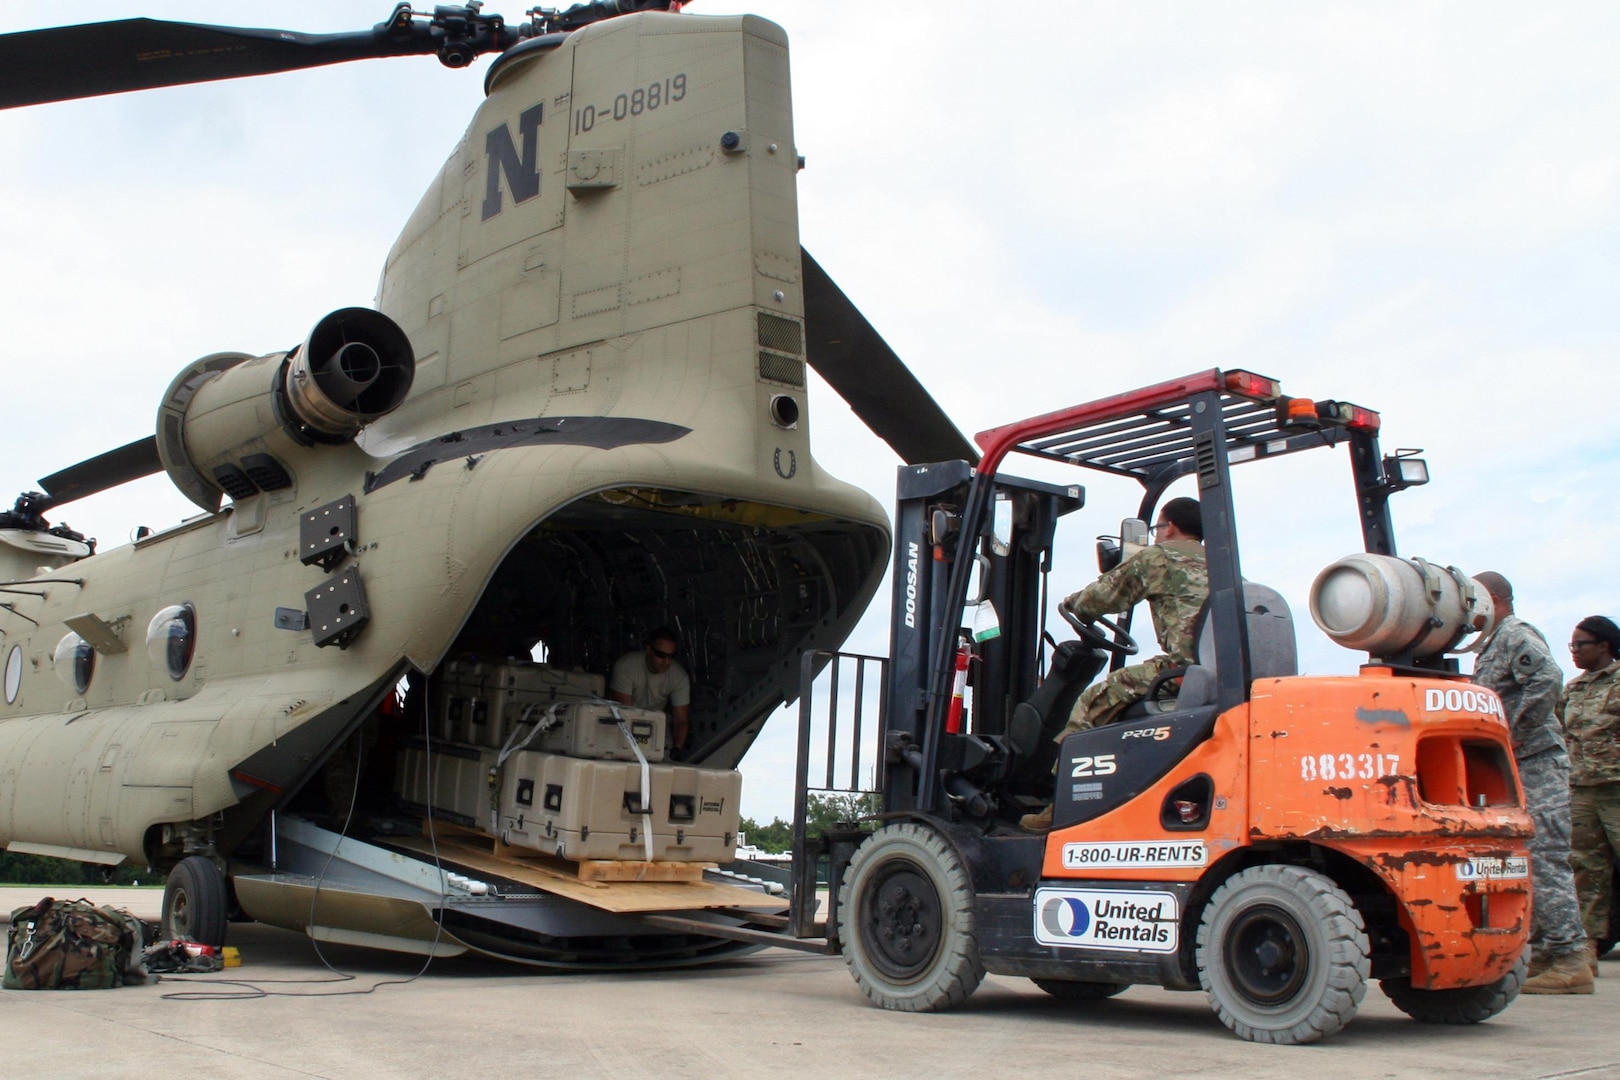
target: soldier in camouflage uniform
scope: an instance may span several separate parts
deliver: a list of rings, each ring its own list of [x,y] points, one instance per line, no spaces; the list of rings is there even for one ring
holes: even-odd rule
[[[1111,722],[1126,706],[1145,697],[1155,678],[1169,668],[1194,664],[1196,622],[1209,594],[1199,503],[1191,498],[1175,498],[1165,504],[1153,529],[1157,543],[1137,553],[1062,602],[1066,608],[1084,621],[1127,610],[1147,599],[1162,654],[1112,672],[1106,678],[1086,688],[1077,701],[1067,723],[1055,740],[1059,743],[1073,733]],[[1038,831],[1051,828],[1052,806],[1020,819],[1022,828]]]
[[[1575,881],[1587,934],[1594,941],[1607,937],[1612,904],[1614,861],[1620,849],[1620,688],[1620,628],[1606,616],[1592,616],[1579,622],[1569,644],[1573,661],[1583,671],[1566,685],[1556,708],[1568,741],[1571,760],[1572,847]],[[1588,954],[1594,975],[1597,967],[1594,948]]]
[[[1585,958],[1586,941],[1570,861],[1570,761],[1555,712],[1563,676],[1541,631],[1513,614],[1512,586],[1501,574],[1489,571],[1475,576],[1490,594],[1499,618],[1475,665],[1473,681],[1499,695],[1509,723],[1514,753],[1528,808],[1536,830],[1530,844],[1532,892],[1531,976],[1521,989],[1529,994],[1591,994],[1595,986]]]

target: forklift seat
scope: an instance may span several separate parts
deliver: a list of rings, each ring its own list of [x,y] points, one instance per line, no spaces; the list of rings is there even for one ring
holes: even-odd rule
[[[1298,675],[1297,646],[1291,612],[1286,600],[1275,589],[1246,580],[1243,584],[1248,635],[1251,679]],[[1122,718],[1185,710],[1215,703],[1217,695],[1216,660],[1213,627],[1206,604],[1200,615],[1196,649],[1197,663],[1185,668],[1174,668],[1160,675],[1145,700],[1127,708]],[[1153,706],[1159,685],[1177,677],[1183,679],[1175,699]]]

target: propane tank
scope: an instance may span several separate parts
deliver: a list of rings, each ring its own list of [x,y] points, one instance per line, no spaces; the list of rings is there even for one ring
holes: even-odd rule
[[[1465,652],[1479,648],[1495,625],[1494,607],[1486,589],[1454,566],[1443,568],[1419,558],[1408,559],[1369,553],[1356,553],[1336,561],[1318,574],[1310,593],[1310,612],[1318,627],[1338,644],[1383,658],[1409,652],[1416,657],[1434,656],[1448,651]],[[1471,634],[1478,635],[1467,646],[1459,644]]]

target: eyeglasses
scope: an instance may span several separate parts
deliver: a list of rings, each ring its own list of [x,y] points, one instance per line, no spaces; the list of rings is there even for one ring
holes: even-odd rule
[[[676,654],[672,651],[667,652],[659,649],[653,646],[649,646],[649,651],[655,656],[662,659],[673,659]]]
[[[1166,522],[1160,522],[1149,527],[1150,534],[1156,534],[1166,528],[1171,524]]]
[[[1584,640],[1574,640],[1570,641],[1568,646],[1571,651],[1578,650],[1585,646],[1601,644],[1601,642],[1595,639],[1588,639]]]

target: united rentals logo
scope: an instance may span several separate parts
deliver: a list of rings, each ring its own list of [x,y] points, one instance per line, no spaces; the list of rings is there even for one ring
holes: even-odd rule
[[[1167,892],[1086,890],[1047,888],[1037,890],[1034,900],[1034,931],[1037,941],[1050,946],[1158,953],[1173,953],[1178,947],[1179,906],[1175,895]]]

